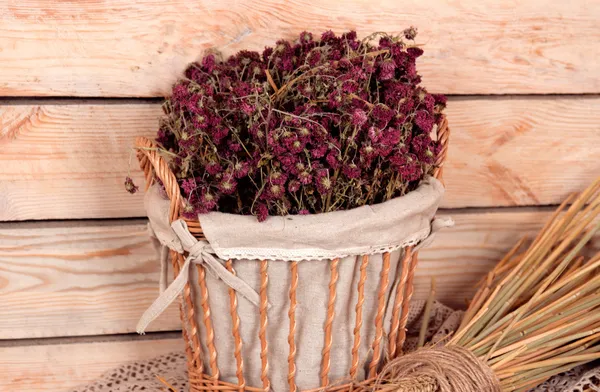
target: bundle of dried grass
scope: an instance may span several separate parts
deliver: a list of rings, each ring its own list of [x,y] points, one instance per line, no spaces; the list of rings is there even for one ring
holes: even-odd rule
[[[600,251],[588,258],[586,246],[600,227],[598,216],[600,212],[600,178],[580,195],[572,195],[560,206],[534,240],[526,247],[524,238],[504,257],[482,282],[467,311],[460,327],[444,347],[421,349],[389,363],[371,389],[384,391],[525,391],[566,370],[600,358]]]

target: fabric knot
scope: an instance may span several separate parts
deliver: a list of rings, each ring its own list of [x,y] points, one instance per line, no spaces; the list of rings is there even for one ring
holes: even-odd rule
[[[188,249],[189,256],[196,259],[202,257],[202,254],[205,252],[209,254],[214,254],[214,252],[212,248],[208,242],[203,240],[199,240],[201,241],[198,241],[192,246]]]
[[[241,279],[227,270],[221,261],[215,257],[214,252],[209,242],[204,240],[198,240],[188,231],[187,226],[183,220],[177,220],[170,225],[179,239],[184,250],[188,251],[188,255],[178,275],[174,280],[159,296],[148,309],[144,312],[137,325],[136,329],[138,333],[143,334],[148,325],[162,313],[166,310],[169,305],[176,299],[183,290],[189,281],[190,275],[190,267],[191,263],[204,265],[207,271],[214,277],[219,279],[253,304],[258,307],[260,302],[260,297],[257,292]]]

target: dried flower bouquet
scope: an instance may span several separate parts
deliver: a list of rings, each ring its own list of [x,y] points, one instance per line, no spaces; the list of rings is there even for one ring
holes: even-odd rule
[[[257,216],[262,222],[269,215],[308,214],[351,209],[363,205],[380,203],[414,190],[425,175],[432,175],[441,144],[431,138],[435,126],[440,124],[446,101],[445,96],[428,93],[421,85],[415,62],[424,51],[412,43],[417,31],[411,28],[404,31],[404,37],[378,33],[359,41],[354,31],[337,36],[329,30],[317,40],[306,31],[295,41],[279,40],[274,48],[268,47],[262,52],[241,51],[225,60],[217,54],[206,55],[201,62],[190,65],[183,78],[174,86],[172,95],[164,104],[165,115],[161,122],[157,140],[160,150],[169,161],[186,201],[183,213],[188,217],[211,211]],[[130,191],[137,190],[129,178],[125,184]]]

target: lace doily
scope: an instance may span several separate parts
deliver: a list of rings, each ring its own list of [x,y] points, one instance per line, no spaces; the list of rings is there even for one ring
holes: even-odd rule
[[[128,363],[106,373],[96,381],[88,385],[82,386],[69,392],[114,392],[165,391],[168,389],[155,376],[159,376],[165,380],[178,392],[186,392],[188,387],[185,352],[175,352],[148,360]],[[600,364],[595,366],[591,365],[579,367],[554,377],[535,388],[530,392],[600,392]],[[446,337],[458,328],[463,312],[453,310],[441,304],[436,302],[433,307],[426,338],[430,342],[438,342]],[[405,347],[406,352],[416,349],[424,306],[424,302],[416,301],[410,310],[408,335]]]

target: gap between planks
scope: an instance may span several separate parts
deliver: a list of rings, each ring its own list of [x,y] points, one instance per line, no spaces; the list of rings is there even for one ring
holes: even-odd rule
[[[0,339],[0,348],[20,346],[18,347],[49,345],[62,345],[92,343],[120,342],[137,341],[146,341],[170,339],[178,339],[182,338],[180,328],[179,330],[155,332],[148,332],[142,335],[135,333],[112,334],[106,335],[96,335],[74,336],[57,337],[35,338],[7,339]]]

